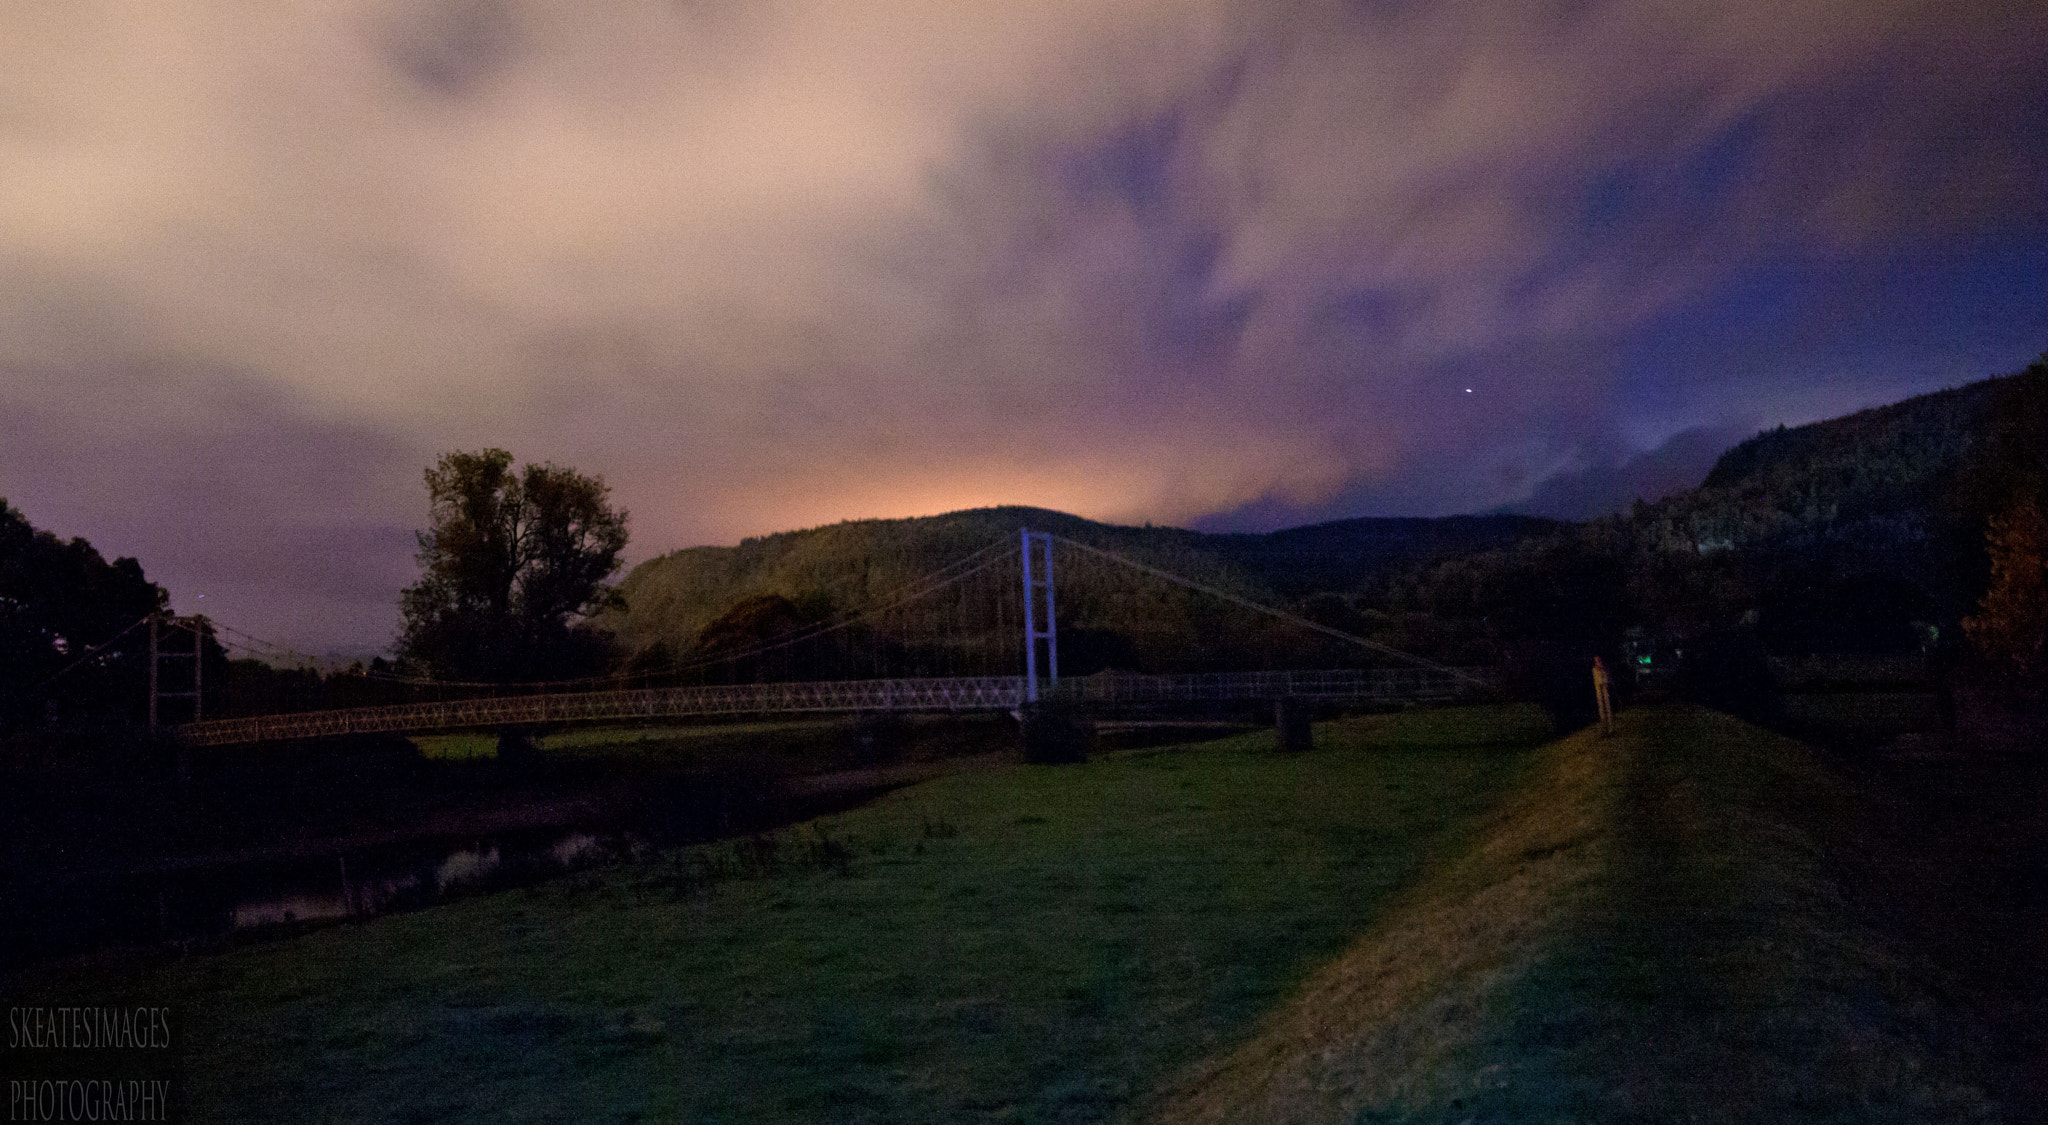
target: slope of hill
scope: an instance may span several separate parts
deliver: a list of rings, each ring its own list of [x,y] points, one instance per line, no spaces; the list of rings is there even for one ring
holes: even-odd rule
[[[1516,651],[1548,651],[1581,664],[1594,653],[1615,661],[1630,634],[1701,655],[1700,641],[1712,638],[1728,670],[1757,665],[1745,652],[1760,644],[1769,652],[1922,652],[1960,640],[1959,622],[1975,611],[1987,582],[1986,523],[2032,481],[2048,480],[2048,361],[2020,372],[1809,425],[1765,431],[1727,451],[1699,488],[1513,544],[1410,569],[1351,601],[1447,627],[1475,630],[1509,660]]]
[[[1696,548],[1789,541],[1842,540],[1883,548],[1916,543],[1925,538],[1944,490],[1986,431],[1999,390],[2008,379],[1991,379],[1808,425],[1762,432],[1725,453],[1700,487],[1663,504],[1666,517],[1680,517]]]
[[[1974,608],[1984,588],[1986,518],[2007,501],[2016,462],[2038,458],[2048,435],[2027,419],[2023,400],[2039,396],[2048,366],[2038,362],[2027,370],[1796,428],[1779,428],[1756,435],[1725,453],[1700,487],[1654,504],[1640,505],[1614,524],[1639,558],[1729,554],[1748,575],[1753,604],[1782,621],[1776,633],[1829,632],[1829,619],[1890,614],[1899,635],[1911,618],[1951,626]]]
[[[855,611],[986,546],[1013,542],[1020,527],[1049,531],[1267,602],[1287,602],[1311,590],[1356,587],[1366,576],[1393,567],[1499,545],[1558,527],[1553,521],[1521,516],[1476,516],[1441,519],[1353,519],[1260,534],[1210,534],[1175,528],[1112,525],[1035,507],[997,507],[909,519],[861,520],[749,539],[734,547],[695,547],[668,553],[637,566],[620,585],[626,608],[606,620],[630,650],[642,653],[658,643],[677,653],[689,651],[708,624],[746,599],[776,594],[797,605],[842,612]]]
[[[1557,528],[1556,521],[1523,515],[1499,514],[1425,518],[1357,518],[1291,528],[1264,534],[1205,534],[1185,532],[1189,545],[1244,569],[1283,596],[1294,598],[1317,591],[1345,591],[1355,588],[1366,578],[1390,566],[1492,548]]]
[[[1675,434],[1658,447],[1621,459],[1612,458],[1550,477],[1538,485],[1529,497],[1498,509],[1502,511],[1579,521],[1626,511],[1634,501],[1652,502],[1698,487],[1723,453],[1746,435],[1740,427],[1701,426]]]

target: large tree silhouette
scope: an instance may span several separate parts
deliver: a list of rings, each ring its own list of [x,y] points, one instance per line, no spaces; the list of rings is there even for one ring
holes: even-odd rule
[[[610,506],[604,480],[549,463],[524,465],[516,471],[506,450],[449,453],[424,474],[431,501],[431,528],[418,534],[421,579],[403,592],[400,657],[416,668],[442,679],[504,681],[581,674],[602,660],[603,640],[588,627],[587,618],[616,598],[606,580],[617,571],[627,536],[627,513]]]
[[[83,537],[66,541],[34,528],[22,514],[0,498],[0,730],[57,717],[66,722],[109,722],[139,716],[146,705],[148,631],[134,628],[138,619],[167,605],[166,591],[146,579],[137,560],[123,557],[109,564]]]

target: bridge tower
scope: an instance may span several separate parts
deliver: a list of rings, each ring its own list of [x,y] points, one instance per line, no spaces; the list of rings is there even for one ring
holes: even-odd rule
[[[188,698],[192,700],[192,721],[196,723],[204,718],[202,701],[205,621],[203,617],[179,618],[160,613],[149,618],[149,692],[148,727],[152,738],[158,733],[160,708],[159,701],[168,698]],[[192,660],[191,691],[164,690],[160,670],[162,660]],[[160,644],[160,628],[185,629],[193,634],[192,652],[169,651]]]
[[[1020,530],[1022,557],[1025,663],[1024,702],[1033,704],[1039,700],[1038,641],[1043,640],[1045,645],[1048,690],[1058,682],[1057,639],[1054,605],[1053,536],[1049,533],[1035,533],[1026,528]],[[1039,577],[1034,577],[1034,546],[1040,547]],[[1043,591],[1042,618],[1037,616],[1038,592]],[[1036,627],[1039,620],[1043,620],[1043,629]]]

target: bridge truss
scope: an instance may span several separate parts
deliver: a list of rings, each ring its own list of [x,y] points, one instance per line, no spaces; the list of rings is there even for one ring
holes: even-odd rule
[[[1024,678],[1005,676],[773,683],[501,697],[270,715],[189,723],[177,729],[186,745],[209,746],[370,733],[406,734],[593,721],[631,721],[799,713],[934,712],[1008,712],[1026,704]],[[1473,694],[1475,680],[1471,673],[1420,668],[1156,675],[1110,674],[1065,679],[1041,697],[1099,706],[1244,702],[1293,697],[1355,706],[1453,700]]]

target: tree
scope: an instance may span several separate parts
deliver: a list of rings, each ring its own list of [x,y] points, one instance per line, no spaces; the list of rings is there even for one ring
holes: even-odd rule
[[[527,464],[516,471],[506,450],[488,449],[475,453],[451,452],[425,473],[433,526],[417,535],[421,580],[403,592],[400,655],[408,664],[443,679],[506,681],[582,673],[602,660],[605,645],[587,618],[617,600],[606,580],[617,571],[627,538],[627,513],[609,506],[606,482],[551,463]]]
[[[64,722],[137,718],[146,706],[148,632],[133,627],[139,618],[163,608],[169,598],[164,590],[146,579],[138,562],[128,557],[109,563],[83,538],[64,540],[33,527],[19,511],[0,499],[0,729],[47,720],[53,713]]]
[[[1992,409],[1989,429],[1963,491],[1970,508],[1990,508],[1984,540],[1989,581],[1977,614],[1963,621],[1964,629],[1994,672],[2037,684],[2048,682],[2048,355],[2017,375],[2001,384]],[[1995,506],[1984,501],[1997,497]]]
[[[1992,573],[1992,584],[1981,602],[1980,613],[1963,621],[1964,629],[1993,668],[2026,681],[2038,681],[2048,674],[2048,519],[2034,497],[2020,497],[2007,512],[1990,518],[1987,536]]]

